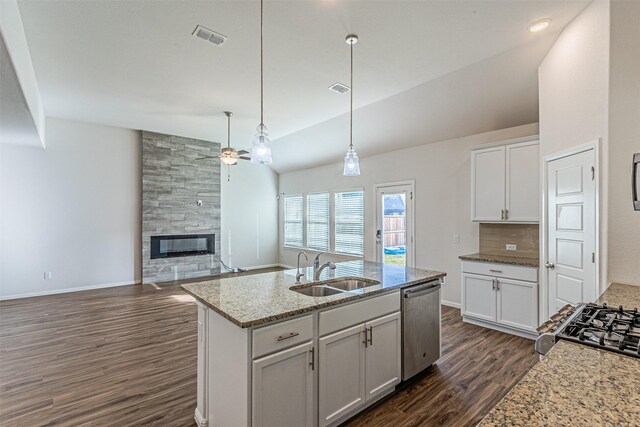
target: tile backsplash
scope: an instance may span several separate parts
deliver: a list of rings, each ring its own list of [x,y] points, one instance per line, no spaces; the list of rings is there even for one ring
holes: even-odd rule
[[[479,252],[483,254],[537,258],[539,257],[539,226],[536,224],[480,224],[479,229]],[[515,244],[517,248],[516,251],[506,250],[506,244]]]

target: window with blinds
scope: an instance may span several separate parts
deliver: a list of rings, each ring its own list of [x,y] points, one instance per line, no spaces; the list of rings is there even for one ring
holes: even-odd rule
[[[297,196],[289,196],[284,198],[284,245],[294,247],[303,247],[303,221],[304,217],[303,212],[303,198],[302,194]]]
[[[311,193],[307,195],[307,222],[306,235],[307,239],[306,244],[307,248],[323,251],[329,251],[330,243],[330,209],[329,204],[330,202],[329,193]]]
[[[345,192],[335,193],[335,252],[354,255],[362,256],[364,251],[364,208],[363,191],[351,191]]]

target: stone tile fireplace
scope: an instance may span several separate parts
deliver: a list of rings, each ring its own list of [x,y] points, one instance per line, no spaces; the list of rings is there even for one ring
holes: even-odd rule
[[[142,270],[143,283],[156,282],[197,277],[218,273],[220,266],[216,253],[220,247],[220,163],[217,159],[195,160],[202,156],[216,156],[221,144],[205,141],[144,131],[142,135]]]

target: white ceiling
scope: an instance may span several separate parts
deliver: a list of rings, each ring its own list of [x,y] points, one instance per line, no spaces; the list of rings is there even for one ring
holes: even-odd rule
[[[390,150],[389,136],[411,137],[413,145],[466,133],[473,129],[486,129],[531,119],[531,110],[538,110],[535,71],[549,44],[562,28],[588,4],[588,0],[566,1],[348,1],[350,0],[265,1],[265,122],[274,141],[274,170],[283,171],[318,164],[343,155],[347,127],[326,123],[344,121],[343,114],[348,111],[348,95],[337,95],[326,88],[334,82],[348,83],[348,48],[343,39],[352,31],[361,37],[355,48],[355,107],[372,106],[357,113],[356,148],[364,154]],[[259,118],[259,3],[255,1],[97,1],[19,0],[19,6],[46,113],[51,116],[218,141],[226,140],[225,110],[233,111],[232,145],[248,149]],[[403,109],[402,120],[386,121],[387,125],[403,124],[367,135],[386,114],[383,100],[396,95],[394,107]],[[230,37],[220,48],[190,35],[198,23]],[[528,23],[545,16],[554,19],[547,35],[527,32]],[[314,151],[313,141],[331,141]],[[457,120],[472,117],[473,125]],[[476,105],[484,106],[475,117]]]

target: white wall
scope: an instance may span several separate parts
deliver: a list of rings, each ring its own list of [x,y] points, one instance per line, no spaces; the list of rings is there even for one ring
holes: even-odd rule
[[[630,164],[633,153],[640,152],[640,1],[617,1],[611,2],[610,71],[609,117],[609,186],[608,267],[609,281],[640,284],[640,213],[632,210],[631,195]]]
[[[596,0],[575,18],[563,31],[539,67],[540,151],[542,157],[565,150],[597,139],[601,141],[600,201],[600,275],[601,287],[605,286],[607,275],[607,210],[608,138],[609,58],[609,1]],[[543,227],[540,227],[542,240]]]
[[[279,192],[287,194],[305,193],[315,191],[347,189],[357,187],[365,187],[365,259],[375,260],[375,229],[373,185],[415,179],[415,229],[416,267],[433,269],[447,272],[447,284],[443,290],[443,300],[455,303],[460,303],[460,263],[457,256],[478,252],[478,225],[470,221],[470,147],[482,144],[536,134],[538,130],[537,123],[450,140],[428,144],[360,159],[361,177],[343,177],[341,163],[281,174]],[[283,264],[295,265],[297,251],[281,247],[280,259]],[[460,244],[453,244],[453,234],[460,234]],[[326,258],[339,260],[342,258],[327,254]]]
[[[108,284],[131,283],[140,279],[140,134],[136,131],[54,119],[47,121],[47,149],[0,145],[0,208],[1,214],[0,271],[0,298],[49,293]],[[44,271],[52,273],[52,280],[43,280]]]
[[[227,166],[222,166],[221,186],[222,224],[221,247],[221,255],[224,262],[230,267],[256,267],[278,265],[278,206],[276,197],[278,192],[278,175],[265,165],[254,165],[241,160],[237,165],[230,167],[231,179],[227,181]]]

